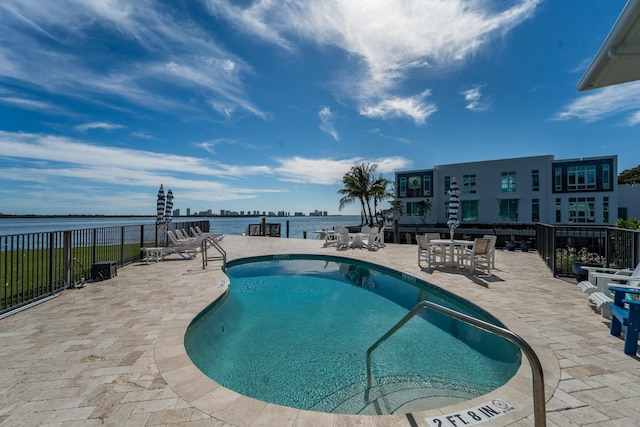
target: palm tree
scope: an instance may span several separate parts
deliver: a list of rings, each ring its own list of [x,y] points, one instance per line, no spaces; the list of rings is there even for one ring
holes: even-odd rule
[[[377,207],[378,196],[380,192],[380,186],[384,184],[384,191],[386,191],[386,180],[380,176],[375,179],[374,174],[378,166],[377,164],[364,163],[354,166],[343,176],[343,180],[344,188],[337,192],[343,196],[340,200],[339,210],[341,210],[346,206],[354,203],[359,200],[363,214],[363,224],[373,225],[374,216],[371,207],[371,201],[372,197]]]
[[[388,180],[381,175],[380,175],[372,182],[372,195],[374,203],[374,215],[376,216],[376,220],[379,213],[382,217],[382,212],[378,212],[378,205],[385,200],[391,198],[395,196],[394,192],[389,190],[389,187],[393,185],[393,182]],[[383,216],[380,221],[384,220]]]

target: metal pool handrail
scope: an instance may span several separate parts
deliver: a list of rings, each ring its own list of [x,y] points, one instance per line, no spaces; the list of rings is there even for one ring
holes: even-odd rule
[[[531,366],[533,377],[532,381],[534,414],[535,427],[546,427],[546,416],[543,371],[541,364],[536,354],[527,342],[516,334],[506,329],[434,303],[429,301],[422,301],[416,305],[413,309],[366,351],[367,375],[367,387],[371,389],[371,353],[419,312],[424,308],[428,308],[502,337],[510,341],[519,347],[528,359]]]

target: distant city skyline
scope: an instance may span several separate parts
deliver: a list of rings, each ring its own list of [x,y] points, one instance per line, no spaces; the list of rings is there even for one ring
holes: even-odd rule
[[[274,2],[212,0],[139,2],[66,0],[36,2],[4,0],[0,7],[0,211],[9,214],[56,214],[153,215],[159,184],[174,190],[174,209],[206,210],[311,212],[318,208],[331,214],[360,215],[359,204],[338,210],[343,176],[353,165],[373,162],[387,179],[394,180],[394,171],[432,168],[436,165],[551,154],[564,159],[618,154],[619,172],[639,165],[640,83],[636,82],[578,93],[576,86],[624,7],[625,0],[567,2],[544,0],[491,0],[409,1],[345,0]]]

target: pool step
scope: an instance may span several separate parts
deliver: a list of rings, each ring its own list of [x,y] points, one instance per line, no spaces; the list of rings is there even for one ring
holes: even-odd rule
[[[421,378],[397,376],[395,377],[377,378],[377,384],[367,391],[365,381],[355,383],[338,391],[316,403],[310,410],[333,413],[342,413],[368,415],[395,414],[408,413],[443,407],[475,398],[485,393],[472,384],[465,384],[464,388],[451,384],[439,378]]]

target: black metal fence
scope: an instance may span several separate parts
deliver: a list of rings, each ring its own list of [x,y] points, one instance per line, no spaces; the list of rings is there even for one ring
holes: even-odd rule
[[[556,226],[543,224],[536,224],[536,248],[541,256],[555,276],[562,277],[576,277],[573,267],[574,261],[600,264],[606,267],[621,268],[634,268],[640,261],[640,231],[609,227]]]
[[[177,228],[188,230],[197,225],[205,232],[209,231],[209,221],[191,221],[187,222],[172,223],[158,227],[154,224],[123,226],[0,236],[0,315],[16,310],[89,279],[93,266],[97,263],[107,262],[122,266],[141,259],[141,247],[165,246],[166,242],[166,232]]]

